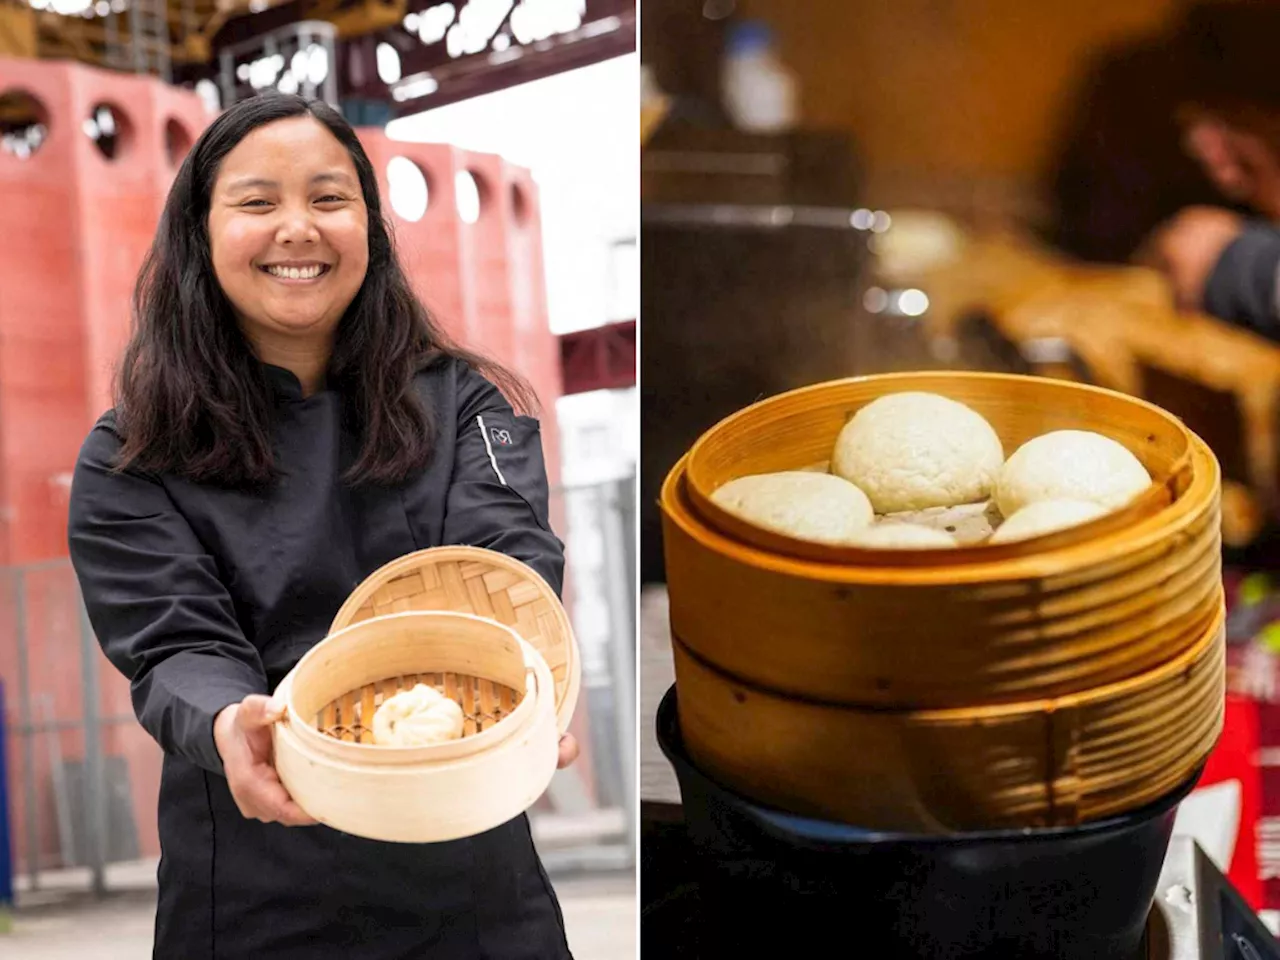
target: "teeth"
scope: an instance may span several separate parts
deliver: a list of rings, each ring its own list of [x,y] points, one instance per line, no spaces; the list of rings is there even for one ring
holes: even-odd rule
[[[320,275],[324,268],[319,264],[301,268],[293,267],[271,266],[266,268],[269,273],[280,278],[296,280],[303,279],[312,279]]]

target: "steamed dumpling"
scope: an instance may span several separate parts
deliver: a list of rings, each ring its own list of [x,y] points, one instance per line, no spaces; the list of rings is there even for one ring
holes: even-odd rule
[[[463,711],[457,702],[425,684],[418,684],[411,689],[398,693],[385,700],[373,715],[374,742],[378,745],[409,747],[426,745],[456,739],[462,736],[464,724]]]
[[[971,408],[943,396],[920,392],[904,392],[882,396],[861,409],[839,433],[832,458],[832,473],[851,481],[866,493],[877,514],[905,512],[977,502],[989,497],[1004,459],[1001,441],[989,423]]]
[[[912,549],[953,548],[958,545],[956,540],[946,532],[922,525],[902,523],[886,523],[860,530],[852,540],[853,545],[871,549]]]
[[[742,477],[724,484],[712,494],[712,500],[723,509],[758,526],[801,539],[836,544],[847,542],[851,535],[869,524],[873,518],[873,511],[867,496],[852,483],[829,474],[803,471],[793,471]]]
[[[1073,430],[1060,430],[1039,436],[1022,445],[1009,459],[1000,472],[996,488],[997,506],[1004,517],[1009,518],[1029,504],[1047,500],[1074,500],[1091,502],[1110,510],[1124,506],[1153,482],[1147,471],[1134,455],[1120,443],[1098,433]]]
[[[991,536],[989,543],[1005,543],[1032,538],[1083,524],[1104,515],[1109,511],[1101,505],[1087,501],[1065,500],[1044,500],[1024,506],[1002,523]]]

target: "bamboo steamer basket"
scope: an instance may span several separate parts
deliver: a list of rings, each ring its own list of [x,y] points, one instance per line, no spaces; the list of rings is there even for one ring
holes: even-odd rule
[[[336,615],[329,635],[301,659],[276,690],[287,705],[285,718],[273,728],[276,767],[286,788],[303,809],[322,823],[355,835],[391,842],[441,842],[485,832],[527,810],[546,789],[556,769],[559,738],[571,721],[580,685],[580,664],[568,617],[553,590],[530,567],[501,554],[474,547],[440,547],[407,555],[381,568],[359,585]],[[413,747],[376,745],[371,717],[386,698],[424,682],[459,703],[465,716],[463,734],[458,740]]]
[[[438,611],[400,613],[362,621],[331,635],[306,654],[277,690],[287,705],[287,720],[274,726],[275,766],[288,793],[315,820],[345,832],[375,840],[422,843],[452,840],[484,832],[522,813],[544,792],[556,768],[559,735],[555,710],[555,687],[544,659],[510,627],[468,614]],[[462,702],[467,724],[461,739],[414,747],[379,746],[364,739],[376,696],[388,696],[420,682],[426,682]],[[341,724],[350,741],[332,734],[334,703],[351,696],[352,686],[360,693],[363,723]],[[422,674],[423,663],[437,669]]]
[[[352,592],[331,623],[331,633],[359,621],[387,614],[415,610],[449,610],[470,613],[510,626],[546,659],[557,689],[557,712],[562,732],[567,730],[580,693],[581,664],[568,615],[552,587],[528,565],[498,552],[470,546],[443,546],[410,553],[377,569]]]
[[[1193,647],[1206,614],[1220,606],[1220,482],[1217,462],[1206,446],[1177,419],[1141,400],[1078,383],[998,374],[930,373],[883,375],[820,384],[774,397],[734,414],[707,432],[668,476],[661,497],[672,633],[688,650],[726,674],[785,695],[838,704],[922,709],[1023,702],[1067,694],[1139,675]],[[719,509],[709,498],[718,485],[740,476],[810,466],[829,457],[838,431],[856,410],[881,394],[906,390],[933,391],[968,404],[991,421],[1009,453],[1031,437],[1056,429],[1088,429],[1113,437],[1134,452],[1152,474],[1154,485],[1125,508],[1074,529],[1015,543],[944,550],[868,550],[809,543],[758,528]]]
[[[793,699],[725,675],[677,642],[673,643],[680,724],[690,756],[715,780],[751,798],[796,813],[857,824],[868,829],[932,833],[993,828],[1071,826],[1132,810],[1157,799],[1193,774],[1211,750],[1221,730],[1225,689],[1224,614],[1219,604],[1188,649],[1138,675],[1077,694],[1014,704],[931,710],[867,709]]]

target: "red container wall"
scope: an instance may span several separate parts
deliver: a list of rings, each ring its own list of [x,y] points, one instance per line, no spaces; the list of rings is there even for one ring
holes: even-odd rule
[[[448,146],[391,142],[379,128],[362,128],[357,132],[376,171],[383,200],[384,218],[390,227],[398,256],[419,298],[457,341],[476,343],[479,331],[474,318],[474,293],[464,281],[462,265],[467,258],[468,243],[466,226],[457,218],[454,182],[458,151]],[[427,186],[428,200],[423,217],[415,222],[400,217],[392,210],[387,176],[388,162],[396,157],[402,157],[411,162],[422,174]]]
[[[379,129],[361,129],[360,138],[377,171],[384,197],[390,193],[386,175],[388,161],[401,156],[416,165],[426,180],[429,198],[425,214],[416,222],[396,216],[387,202],[383,213],[391,225],[401,260],[417,293],[455,339],[512,367],[532,383],[542,406],[542,431],[552,486],[559,484],[559,440],[554,417],[555,401],[563,394],[557,339],[548,327],[536,188],[528,172],[491,155],[460,150],[450,146],[392,141]],[[479,219],[473,224],[463,222],[457,214],[456,177],[462,170],[471,173],[477,183],[481,201]]]
[[[181,154],[168,150],[166,129],[172,129],[178,141],[190,143],[206,124],[204,108],[195,96],[142,77],[83,70],[76,72],[80,103],[92,105],[83,111],[86,117],[94,104],[109,104],[124,121],[124,139],[115,157],[108,160],[86,135],[75,138],[81,155],[80,230],[81,269],[85,292],[83,324],[90,411],[95,415],[110,406],[111,375],[129,333],[129,305],[137,273],[150,246]]]
[[[32,570],[18,580],[16,571],[33,564],[65,557],[67,492],[76,454],[90,425],[109,404],[112,367],[128,332],[130,293],[173,173],[165,149],[164,126],[169,122],[187,143],[205,124],[204,109],[194,96],[139,78],[66,64],[0,60],[0,93],[23,91],[35,98],[44,113],[49,134],[36,153],[25,161],[0,150],[0,201],[5,229],[0,232],[0,518],[0,562],[9,570],[9,580],[0,591],[0,675],[9,691],[9,722],[16,727],[20,717],[19,632],[26,644],[26,680],[35,724],[55,722],[61,729],[11,744],[9,773],[15,804],[15,846],[20,868],[29,862],[27,795],[20,787],[29,757],[36,782],[35,811],[41,864],[56,865],[62,860],[56,820],[55,755],[76,763],[84,756],[83,737],[77,726],[83,714],[77,596],[70,568]],[[101,742],[106,753],[126,757],[142,853],[155,855],[155,797],[158,784],[159,749],[133,721],[107,726]],[[127,681],[99,657],[99,683],[103,714],[131,716]],[[119,123],[118,152],[108,159],[86,134],[83,126],[100,105],[111,106]]]
[[[85,399],[82,351],[83,286],[80,269],[78,148],[84,134],[69,118],[78,114],[77,95],[66,67],[38,62],[0,60],[0,91],[25,91],[42,104],[49,117],[47,137],[35,157],[24,161],[0,149],[0,177],[4,228],[0,232],[0,514],[5,522],[0,531],[0,563],[7,565],[59,554],[56,512],[53,507],[52,484],[74,459],[73,438],[83,424]]]

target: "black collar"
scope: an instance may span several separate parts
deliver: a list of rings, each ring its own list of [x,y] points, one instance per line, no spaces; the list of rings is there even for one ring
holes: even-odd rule
[[[299,401],[304,399],[302,386],[296,375],[290,369],[264,363],[262,365],[269,385],[274,395],[279,399],[290,401]],[[332,376],[327,376],[325,385],[322,390],[333,389],[334,385]]]

